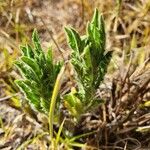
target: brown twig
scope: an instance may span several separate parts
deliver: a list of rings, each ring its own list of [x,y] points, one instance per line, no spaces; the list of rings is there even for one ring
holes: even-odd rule
[[[84,25],[84,0],[81,0],[82,12],[82,22]]]
[[[63,53],[63,51],[61,49],[53,36],[53,34],[52,30],[48,28],[46,24],[42,18],[40,18],[43,24],[47,30],[52,40],[57,48],[59,52],[63,59],[64,58],[65,60]]]

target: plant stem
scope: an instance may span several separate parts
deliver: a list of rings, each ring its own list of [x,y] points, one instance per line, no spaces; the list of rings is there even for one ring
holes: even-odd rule
[[[54,87],[51,100],[49,112],[49,125],[50,139],[53,140],[53,125],[54,113],[56,101],[58,94],[59,91],[61,86],[64,73],[65,69],[65,65],[63,65],[57,77]]]

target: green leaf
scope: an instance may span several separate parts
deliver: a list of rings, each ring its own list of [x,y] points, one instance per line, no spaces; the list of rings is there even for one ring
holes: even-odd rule
[[[70,93],[64,96],[65,105],[72,115],[76,117],[80,117],[79,116],[83,110],[82,104],[80,100],[79,100],[77,96],[74,95],[76,94],[71,91]]]
[[[105,42],[106,44],[105,28],[104,21],[102,15],[98,12],[97,8],[94,13],[94,15],[91,22],[87,24],[87,34],[80,37],[78,33],[74,30],[69,29],[71,28],[66,28],[68,39],[69,44],[72,50],[71,57],[71,62],[74,68],[75,72],[76,72],[75,77],[77,84],[78,91],[75,95],[71,93],[70,93],[63,97],[66,99],[68,109],[74,113],[78,112],[76,107],[76,97],[79,98],[83,106],[87,104],[86,108],[91,109],[97,105],[97,103],[101,104],[101,101],[96,99],[95,98],[95,94],[97,90],[107,71],[107,68],[109,64],[111,57],[111,52],[108,52],[105,56]]]
[[[15,61],[15,64],[18,68],[20,72],[24,78],[30,79],[34,81],[39,82],[40,79],[39,78],[35,71],[35,70],[32,69],[29,65],[24,62],[20,60],[19,61]]]
[[[21,56],[21,60],[25,63],[33,69],[31,70],[35,70],[34,71],[40,79],[42,77],[42,73],[38,65],[34,60],[34,59],[26,57],[27,56],[23,56],[22,58]]]
[[[84,48],[84,52],[82,54],[83,58],[85,62],[86,68],[87,73],[92,73],[93,68],[92,63],[90,50],[90,46],[88,45]]]
[[[32,49],[30,45],[27,44],[26,46],[20,46],[20,48],[22,51],[23,55],[28,57],[29,58],[34,58],[34,54]]]
[[[91,42],[95,48],[100,49],[100,42],[101,38],[99,29],[95,26],[93,24],[89,24],[88,29],[89,38]]]
[[[102,15],[101,16],[98,10],[99,9],[95,9],[95,10],[92,20],[90,24],[92,24],[99,29],[101,35],[105,37],[104,34],[105,36],[105,30],[104,21]]]
[[[92,18],[92,22],[87,25],[87,33],[89,38],[89,42],[90,42],[92,46],[91,45],[92,49],[91,47],[91,53],[93,57],[93,64],[98,64],[98,62],[94,62],[94,59],[98,61],[102,58],[101,57],[102,54],[105,50],[106,37],[105,36],[105,30],[103,17],[101,16],[100,15],[97,9],[96,8],[93,19]]]
[[[74,95],[71,93],[70,93],[66,95],[65,94],[64,98],[66,102],[71,106],[69,107],[75,107],[76,104],[74,103],[76,103]]]
[[[95,9],[93,17],[91,23],[92,24],[96,27],[100,27],[99,26],[100,22],[99,24],[100,16],[98,9]]]
[[[49,51],[45,55],[43,50],[41,46],[40,41],[38,34],[36,30],[35,29],[32,36],[32,40],[34,48],[33,48],[29,45],[21,46],[22,54],[23,55],[20,59],[15,62],[15,64],[18,69],[23,77],[23,80],[19,81],[16,82],[16,83],[24,94],[32,106],[37,110],[46,114],[48,114],[49,110],[49,105],[52,94],[53,88],[55,84],[56,79],[62,65],[62,62],[59,62],[53,63],[52,50],[52,49],[47,50]]]
[[[40,103],[42,110],[45,114],[48,114],[49,108],[49,103],[51,102],[46,99],[43,99],[41,96]]]
[[[82,51],[81,48],[81,40],[79,34],[72,28],[65,28],[66,34],[67,32],[68,42],[70,46],[74,51],[78,51],[78,52]]]
[[[41,53],[42,51],[43,53],[41,46],[40,41],[37,30],[35,29],[33,32],[32,36],[32,40],[35,48],[35,53],[36,55],[40,55]]]
[[[40,102],[39,95],[37,95],[32,91],[31,87],[27,84],[26,83],[25,81],[21,80],[15,80],[15,82],[23,93],[24,93],[26,97],[30,104],[31,105],[33,105],[31,106],[35,108],[33,109],[40,110],[41,110]]]
[[[95,76],[95,80],[94,78],[95,84],[95,88],[99,88],[98,87],[103,80],[105,75],[107,71],[108,66],[112,56],[112,51],[108,51],[110,52],[107,52],[107,54],[103,56],[100,62],[97,74],[96,75],[98,76]]]
[[[26,45],[27,51],[27,56],[30,58],[34,58],[34,53],[31,46],[28,44]]]
[[[35,50],[34,48],[33,51],[34,49],[35,59],[40,66],[41,67],[43,68],[44,67],[43,64],[44,66],[46,62],[44,53],[41,46],[40,41],[37,30],[34,30],[32,35],[32,39],[34,46]]]
[[[47,66],[49,69],[53,70],[53,62],[52,49],[50,48],[49,47],[46,58]]]
[[[88,91],[90,87],[91,88],[93,80],[93,67],[91,58],[90,47],[88,44],[84,49],[84,50],[81,56],[83,57],[84,63],[84,73],[82,77],[81,76],[83,84]]]
[[[30,88],[35,95],[39,95],[40,97],[41,92],[39,86],[36,82],[26,79],[27,80],[20,80],[25,84],[27,84],[25,85],[29,87],[27,88]]]
[[[100,32],[100,38],[101,40],[100,41],[102,49],[105,50],[106,38],[105,30],[105,26],[104,21],[102,15],[100,18],[100,24],[99,28]]]
[[[20,48],[24,56],[28,56],[27,51],[27,50],[26,46],[20,46]]]

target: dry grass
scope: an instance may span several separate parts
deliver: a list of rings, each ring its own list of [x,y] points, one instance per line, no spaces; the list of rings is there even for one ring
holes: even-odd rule
[[[85,23],[91,18],[94,8],[97,7],[103,13],[105,20],[107,36],[107,50],[114,50],[113,58],[111,63],[104,83],[96,94],[107,102],[98,108],[95,112],[83,115],[80,125],[76,127],[75,134],[85,133],[91,131],[96,130],[97,134],[88,136],[88,138],[79,141],[100,149],[140,149],[150,149],[150,106],[148,102],[150,102],[150,41],[150,0],[142,0],[130,1],[124,0],[120,1],[120,5],[117,1],[108,0],[97,2],[99,1],[81,0],[67,0],[47,1],[33,0],[29,1],[23,0],[2,0],[0,3],[0,16],[1,20],[0,25],[0,106],[0,149],[16,149],[21,145],[29,148],[25,149],[46,149],[48,143],[46,135],[43,135],[48,124],[42,124],[36,121],[37,118],[33,112],[28,108],[27,104],[22,105],[23,109],[20,106],[20,93],[12,81],[20,76],[13,67],[13,61],[20,55],[19,44],[24,43],[31,40],[29,38],[33,29],[37,28],[42,39],[43,47],[47,48],[48,46],[53,45],[55,55],[57,59],[61,58],[59,50],[61,49],[65,58],[67,59],[69,54],[69,49],[66,44],[66,39],[64,34],[63,27],[69,24],[75,28],[81,33],[85,32]],[[42,121],[45,119],[39,116],[38,120]],[[44,22],[41,21],[41,17]]]

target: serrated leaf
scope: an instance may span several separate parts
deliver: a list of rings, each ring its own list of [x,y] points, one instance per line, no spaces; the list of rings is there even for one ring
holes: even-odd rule
[[[26,79],[30,79],[34,81],[39,82],[39,78],[35,72],[29,65],[24,62],[20,60],[19,61],[15,61],[15,64],[18,68],[23,77],[28,78]]]
[[[98,10],[99,9],[95,9],[95,10],[92,20],[90,24],[92,24],[96,27],[98,28],[101,33],[99,34],[105,35],[105,30],[104,21],[102,15],[101,16]]]
[[[61,61],[57,62],[53,65],[53,74],[55,80],[58,74],[59,74],[60,70],[63,65],[63,62]]]
[[[90,87],[91,88],[93,80],[93,67],[91,58],[90,47],[88,44],[84,49],[83,53],[82,54],[82,55],[84,62],[85,65],[84,66],[85,70],[82,79],[83,77],[83,83],[85,87],[85,89],[86,87],[88,91]]]
[[[105,35],[105,30],[103,17],[101,16],[100,15],[97,9],[96,8],[94,15],[93,20],[92,18],[91,24],[90,22],[87,26],[87,33],[89,37],[89,41],[91,42],[92,46],[91,53],[94,57],[95,58],[98,60],[100,59],[100,57],[104,51],[105,49],[106,38]]]
[[[34,53],[32,47],[28,44],[26,45],[27,51],[27,57],[35,59],[34,58]]]
[[[34,30],[32,36],[32,40],[34,45],[34,49],[33,50],[35,55],[35,59],[40,66],[41,67],[43,68],[43,65],[45,65],[46,61],[44,53],[41,46],[39,36],[37,30]]]
[[[103,16],[100,16],[100,26],[99,26],[101,37],[103,40],[102,39],[102,44],[104,47],[105,48],[106,37],[105,32],[105,26]]]
[[[22,58],[21,56],[21,60],[25,63],[33,69],[31,70],[35,70],[34,71],[40,79],[42,77],[42,73],[38,65],[34,60],[34,59],[26,57],[27,56],[23,56]]]
[[[100,62],[99,67],[97,74],[97,76],[95,76],[95,80],[94,78],[95,83],[95,87],[98,88],[98,87],[103,80],[105,75],[107,71],[108,66],[112,56],[112,51],[108,51],[110,52],[107,52],[107,54],[103,56]]]
[[[44,71],[46,66],[46,62],[45,55],[43,55],[42,53],[35,58],[35,59],[42,71],[43,70]]]
[[[25,56],[29,55],[27,54],[27,50],[26,46],[20,46],[20,48],[24,56]]]
[[[34,58],[34,54],[30,45],[25,45],[27,46],[20,46],[20,48],[22,51],[23,55],[28,57],[29,58]]]
[[[34,108],[34,109],[39,110],[41,110],[40,102],[39,95],[34,94],[28,85],[22,80],[15,80],[15,82],[23,93],[24,93],[26,97],[29,102]]]
[[[41,97],[40,102],[41,108],[44,113],[45,111],[45,114],[48,114],[49,110],[49,104],[50,102],[48,100],[44,99]]]
[[[20,72],[24,79],[25,80],[19,81],[18,80],[16,84],[17,84],[23,92],[26,97],[32,106],[38,110],[38,111],[43,112],[48,115],[50,99],[52,95],[53,88],[55,83],[55,81],[62,65],[62,63],[61,62],[55,63],[53,61],[52,55],[52,51],[53,50],[49,49],[47,55],[43,51],[41,46],[40,41],[38,34],[36,30],[34,30],[32,37],[32,41],[34,46],[33,50],[32,47],[28,45],[21,47],[23,52],[23,56],[17,61],[16,60],[15,64]]]
[[[92,24],[91,23],[88,27],[88,30],[89,38],[91,42],[95,48],[100,49],[101,48],[100,45],[101,43],[100,42],[101,38],[99,29],[95,26]]]
[[[78,52],[82,51],[81,48],[81,40],[79,34],[72,28],[65,28],[66,34],[67,32],[68,42],[70,46],[74,51],[78,51]]]
[[[91,21],[91,25],[92,23],[95,27],[99,27],[99,25],[100,15],[98,9],[95,9],[93,17]]]
[[[40,41],[37,30],[34,30],[32,35],[32,39],[35,49],[35,54],[40,55],[42,51],[42,50],[41,46]]]
[[[47,67],[51,69],[52,71],[53,69],[53,61],[52,50],[53,49],[49,48],[46,56]]]
[[[67,28],[68,40],[69,44],[72,49],[71,60],[71,62],[76,72],[76,74],[75,78],[77,82],[78,90],[77,97],[79,97],[82,104],[86,106],[86,110],[93,107],[99,103],[101,103],[101,101],[94,98],[97,90],[107,71],[107,68],[111,58],[111,52],[108,52],[105,56],[105,41],[106,43],[105,29],[103,17],[100,14],[97,9],[96,9],[93,17],[91,22],[87,24],[87,35],[84,35],[80,37],[79,35],[75,38],[71,30]],[[74,105],[75,95],[73,95],[73,98],[71,94],[67,95],[68,101],[66,101],[67,103],[68,109],[72,109],[72,114],[73,112],[77,112],[77,108]],[[78,41],[73,39],[81,39],[77,42]],[[75,29],[73,33],[76,33]]]
[[[25,79],[27,80],[23,80],[24,84],[27,84],[25,85],[29,87],[27,88],[30,88],[35,95],[39,95],[40,97],[41,93],[39,86],[36,82],[29,80]]]
[[[18,60],[19,61],[15,61],[15,65],[18,69],[21,75],[25,78],[30,78],[30,76],[27,72],[26,68],[22,66],[21,62]]]

